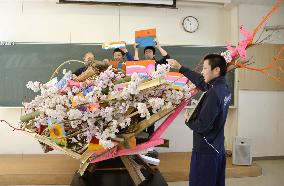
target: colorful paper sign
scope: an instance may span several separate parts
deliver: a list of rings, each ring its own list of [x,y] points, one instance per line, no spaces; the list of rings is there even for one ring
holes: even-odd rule
[[[172,88],[177,89],[178,89],[185,85],[188,81],[188,80],[185,76],[180,73],[176,72],[168,72],[166,76],[166,80],[167,82],[172,84]]]
[[[127,76],[131,75],[135,72],[139,74],[141,74],[147,76],[152,76],[152,74],[155,70],[155,61],[153,60],[143,60],[139,61],[128,61],[125,63],[126,69],[126,74]]]
[[[156,38],[156,29],[146,29],[148,30],[143,30],[135,31],[135,42],[138,43],[138,48],[149,46],[155,46],[156,44],[157,43],[153,40]]]
[[[102,49],[108,50],[111,49],[120,48],[124,48],[126,47],[126,43],[123,41],[118,41],[116,42],[106,42],[102,44]]]

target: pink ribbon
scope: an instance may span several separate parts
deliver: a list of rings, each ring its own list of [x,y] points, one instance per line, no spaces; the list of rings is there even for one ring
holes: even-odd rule
[[[231,57],[234,58],[238,56],[239,54],[240,56],[243,60],[246,60],[247,55],[246,50],[247,47],[250,42],[250,40],[251,40],[253,36],[252,33],[251,33],[241,25],[240,27],[240,31],[241,33],[245,38],[245,39],[239,42],[237,47],[235,48],[233,48],[231,43],[228,43],[227,45],[227,49],[231,51]]]
[[[188,105],[189,101],[185,101],[183,102],[176,108],[175,112],[168,116],[167,118],[159,127],[153,134],[150,138],[150,141],[153,140],[160,138],[160,137],[169,126],[179,114],[186,105]]]

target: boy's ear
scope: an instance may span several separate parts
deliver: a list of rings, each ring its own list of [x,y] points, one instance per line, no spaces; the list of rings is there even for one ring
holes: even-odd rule
[[[217,67],[213,70],[217,73],[219,73],[219,76],[221,71],[220,67]]]

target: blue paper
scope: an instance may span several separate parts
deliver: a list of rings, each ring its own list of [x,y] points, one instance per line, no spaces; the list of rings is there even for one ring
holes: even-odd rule
[[[135,38],[135,42],[139,44],[138,45],[137,47],[139,48],[149,46],[155,46],[156,44],[155,40],[154,42],[155,37],[151,36],[147,36],[149,37],[145,37]]]

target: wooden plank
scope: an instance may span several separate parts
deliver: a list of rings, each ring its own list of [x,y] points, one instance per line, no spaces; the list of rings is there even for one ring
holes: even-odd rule
[[[120,157],[128,172],[133,181],[136,186],[140,185],[145,179],[140,170],[139,171],[139,167],[136,167],[131,161],[130,156],[122,156]]]
[[[135,136],[136,135],[140,133],[146,129],[148,127],[154,124],[155,122],[171,113],[175,108],[174,107],[169,109],[165,109],[161,111],[159,111],[159,112],[152,115],[151,116],[148,120],[146,119],[138,123],[137,125],[139,125],[139,129],[135,132]]]
[[[150,88],[166,83],[166,80],[161,78],[158,79],[158,78],[154,79],[153,79],[149,81],[147,81],[139,85],[138,86],[138,90],[140,91]]]
[[[152,174],[155,173],[155,169],[151,167],[148,163],[143,160],[140,155],[132,155],[134,156],[136,161],[145,168],[148,172]]]
[[[80,164],[80,168],[79,168],[78,172],[81,176],[84,175],[85,170],[86,170],[89,165],[89,163],[87,162],[82,163]]]
[[[48,185],[59,184],[63,185],[70,183],[74,173],[79,167],[79,161],[72,158],[68,156],[60,154],[61,155],[50,155],[44,154],[46,155],[0,155],[0,185],[43,185],[50,184]]]
[[[190,170],[189,169],[190,165],[191,153],[183,152],[175,152],[171,153],[163,153],[159,154],[160,162],[159,169],[166,180],[170,182],[177,181],[187,181],[188,179],[189,174]],[[262,168],[258,165],[254,163],[250,166],[242,166],[232,165],[232,159],[230,156],[228,159],[227,157],[226,172],[226,177],[228,178],[249,177],[254,177],[262,175]]]
[[[78,160],[81,158],[81,155],[65,147],[62,147],[58,145],[54,142],[48,138],[48,137],[33,133],[28,133],[31,135],[36,139],[41,142],[54,148],[55,149],[60,151]]]

